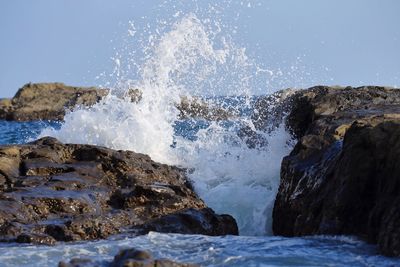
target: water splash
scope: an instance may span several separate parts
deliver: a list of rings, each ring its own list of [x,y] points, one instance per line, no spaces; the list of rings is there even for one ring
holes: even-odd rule
[[[79,109],[66,115],[64,124],[57,130],[50,128],[44,130],[40,136],[52,135],[64,142],[96,144],[116,149],[131,150],[149,155],[156,161],[181,166],[190,170],[188,174],[198,193],[208,205],[220,213],[232,214],[238,222],[241,234],[256,235],[269,233],[271,228],[271,212],[279,181],[279,171],[281,158],[288,153],[288,143],[289,137],[282,126],[270,134],[262,133],[267,141],[268,146],[261,148],[249,148],[237,134],[238,129],[246,125],[254,129],[251,120],[240,111],[251,108],[251,95],[260,85],[257,74],[257,65],[246,56],[246,50],[235,45],[229,35],[223,35],[221,23],[212,24],[209,18],[201,19],[192,12],[185,15],[177,15],[178,20],[169,27],[163,26],[164,32],[155,35],[151,34],[147,37],[148,46],[141,46],[143,63],[137,68],[138,78],[129,80],[125,69],[121,70],[124,60],[119,56],[115,57],[116,67],[113,73],[119,78],[109,96],[91,108],[87,109]],[[222,92],[228,92],[232,99],[242,99],[234,105],[228,105],[240,115],[228,121],[207,121],[206,126],[195,134],[195,138],[189,139],[176,134],[176,122],[180,120],[177,106],[183,96],[189,97],[193,95],[217,97]],[[122,97],[119,92],[139,88],[141,92],[141,100],[136,103],[131,101],[129,97]],[[189,123],[186,132],[196,124]]]

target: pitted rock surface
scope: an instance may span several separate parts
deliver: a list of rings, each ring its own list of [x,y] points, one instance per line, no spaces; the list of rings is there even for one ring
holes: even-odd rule
[[[196,195],[184,173],[181,169],[152,161],[148,156],[128,151],[117,151],[102,147],[87,145],[63,144],[53,138],[47,137],[25,145],[0,146],[0,240],[51,244],[57,241],[71,241],[97,239],[120,233],[140,234],[151,231],[215,235],[237,234],[238,230],[234,219],[228,215],[217,215]]]

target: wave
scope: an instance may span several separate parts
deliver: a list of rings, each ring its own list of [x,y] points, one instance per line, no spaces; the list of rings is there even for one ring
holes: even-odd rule
[[[108,96],[99,103],[88,109],[78,109],[67,114],[64,122],[59,129],[46,128],[40,136],[53,136],[64,142],[96,144],[116,149],[131,150],[149,155],[156,161],[179,166],[188,170],[188,176],[192,181],[196,191],[205,202],[219,213],[229,213],[237,220],[241,234],[250,235],[262,235],[271,233],[271,216],[273,204],[279,183],[279,170],[282,157],[288,153],[290,137],[283,125],[269,133],[260,132],[264,137],[267,145],[263,147],[251,148],[238,136],[238,130],[245,127],[255,128],[249,115],[243,114],[228,120],[218,121],[203,121],[203,127],[198,127],[199,120],[186,119],[183,132],[194,131],[193,138],[187,138],[176,129],[181,120],[177,106],[182,97],[203,96],[204,101],[211,101],[224,92],[241,101],[223,102],[231,110],[252,110],[252,95],[259,85],[257,74],[258,66],[246,56],[246,49],[235,45],[229,35],[224,35],[220,27],[209,27],[210,19],[201,19],[193,13],[177,15],[176,21],[161,34],[147,36],[148,46],[138,45],[143,56],[137,70],[138,75],[137,79],[119,79]],[[121,93],[130,89],[139,89],[141,93],[140,101],[133,101],[128,97],[120,97]],[[123,57],[116,60],[116,75],[120,77]]]

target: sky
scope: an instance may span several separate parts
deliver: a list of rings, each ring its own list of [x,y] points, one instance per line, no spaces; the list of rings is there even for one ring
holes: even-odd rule
[[[227,21],[237,26],[235,41],[245,48],[249,56],[254,58],[262,67],[275,70],[282,69],[284,74],[268,85],[277,89],[292,87],[307,87],[318,84],[351,86],[374,85],[400,86],[400,1],[396,0],[279,0],[249,1],[233,1],[232,8],[226,10],[225,18],[232,17],[232,21]],[[212,1],[199,1],[105,0],[1,0],[0,5],[0,97],[12,97],[21,86],[29,82],[63,82],[70,85],[83,86],[101,85],[105,81],[99,81],[98,76],[103,73],[111,73],[114,67],[113,57],[125,44],[130,21],[151,23],[158,16],[172,17],[173,7],[177,2],[186,7],[183,12],[196,12],[193,6],[205,5]],[[240,17],[234,16],[236,11],[240,12]],[[162,7],[158,6],[163,2],[168,2]]]

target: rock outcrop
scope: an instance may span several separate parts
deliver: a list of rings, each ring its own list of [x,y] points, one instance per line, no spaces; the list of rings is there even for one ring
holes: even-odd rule
[[[166,259],[156,259],[148,252],[132,248],[130,249],[123,249],[115,256],[113,261],[105,263],[103,261],[100,266],[117,267],[179,267],[197,267],[198,265],[191,264],[179,263]],[[76,258],[66,262],[60,262],[58,267],[92,267],[99,266],[99,263],[96,262],[89,259]]]
[[[63,83],[38,83],[34,84],[30,83],[25,85],[19,90],[13,98],[9,99],[0,99],[0,120],[17,121],[52,120],[58,121],[63,120],[67,111],[75,109],[79,107],[87,108],[92,106],[109,94],[110,90],[93,87],[76,87],[64,85]],[[215,103],[210,103],[198,97],[187,98],[182,96],[181,102],[176,105],[180,113],[180,119],[195,118],[200,118],[208,120],[225,120],[238,115],[234,111],[224,108]],[[119,97],[135,103],[142,99],[142,92],[138,89],[129,89],[126,91],[118,91],[112,92]]]
[[[276,235],[297,236],[319,234],[338,234],[355,235],[371,243],[377,243],[379,248],[385,255],[400,256],[400,167],[398,163],[400,159],[400,90],[381,87],[333,88],[320,86],[304,90],[297,91],[283,101],[287,113],[286,124],[298,141],[290,155],[283,159],[281,170],[281,181],[273,212],[273,230]]]
[[[88,88],[67,86],[61,83],[44,83],[32,84],[30,83],[23,86],[12,99],[3,99],[0,103],[0,119],[14,121],[52,120],[62,120],[65,114],[66,110],[70,110],[78,106],[91,106],[98,102],[103,97],[108,94],[108,89],[100,89],[93,87]]]
[[[181,169],[152,161],[148,156],[128,151],[117,151],[97,146],[85,145],[63,144],[53,138],[47,137],[25,145],[0,146],[0,241],[7,242],[41,243],[52,244],[58,241],[70,241],[100,239],[118,233],[135,234],[142,234],[152,231],[194,234],[218,235],[239,234],[235,221],[230,215],[217,215],[198,198]]]

